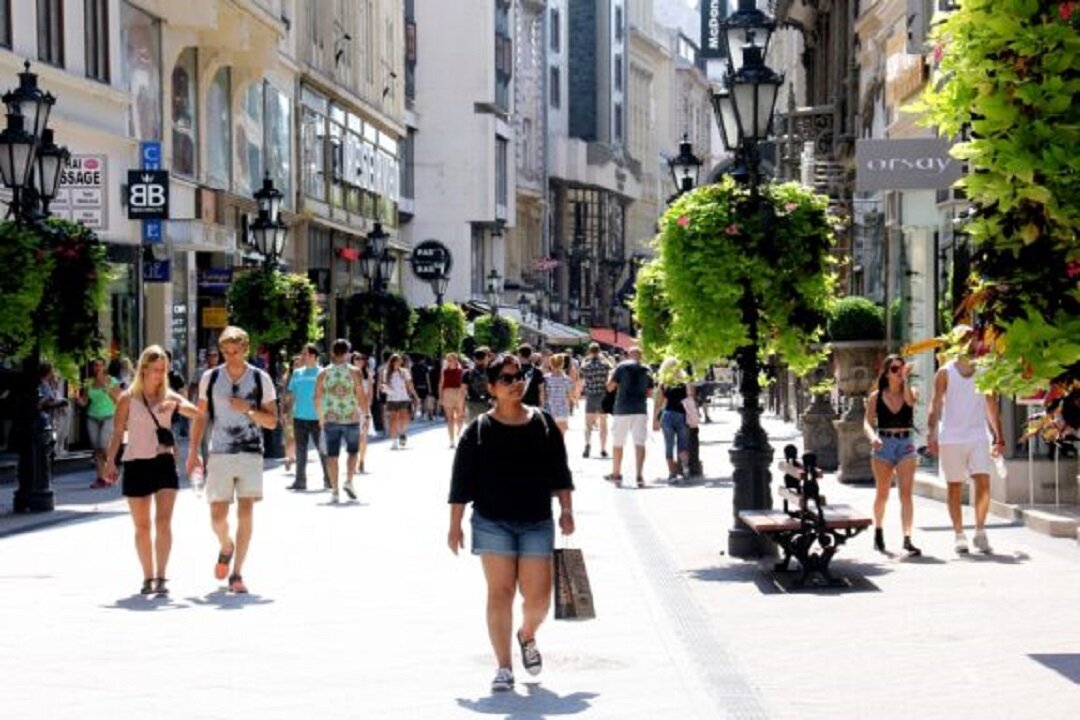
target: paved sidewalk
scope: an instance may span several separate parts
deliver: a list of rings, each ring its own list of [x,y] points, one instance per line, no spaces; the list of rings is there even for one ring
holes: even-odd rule
[[[1080,644],[1073,620],[1080,587],[1077,545],[996,520],[990,532],[996,555],[955,559],[944,505],[917,498],[915,538],[927,555],[918,561],[876,555],[866,533],[847,544],[834,562],[836,573],[853,579],[852,589],[785,593],[774,585],[768,562],[739,561],[723,555],[732,512],[728,445],[737,423],[734,413],[719,411],[701,433],[708,480],[685,487],[665,486],[659,436],[649,440],[648,489],[616,489],[601,479],[610,462],[581,458],[580,416],[574,418],[568,440],[575,475],[578,528],[573,544],[586,550],[599,619],[583,623],[547,622],[538,635],[546,669],[536,680],[517,669],[518,689],[496,697],[487,688],[494,669],[483,620],[484,586],[477,559],[451,556],[445,544],[450,453],[441,426],[414,433],[405,452],[374,445],[359,485],[360,503],[330,506],[326,492],[289,493],[282,488],[292,479],[278,467],[267,472],[267,500],[258,506],[251,557],[245,573],[253,593],[245,598],[226,595],[210,574],[216,550],[204,506],[185,490],[176,508],[171,600],[149,600],[136,595],[140,578],[123,501],[101,496],[86,520],[0,538],[0,617],[4,617],[0,655],[4,717],[94,718],[151,715],[164,718],[451,718],[488,716],[519,719],[569,715],[585,718],[1043,718],[1072,716],[1080,673]],[[843,487],[828,479],[823,490],[831,500],[870,510],[872,489]],[[800,437],[790,426],[767,420],[775,454]],[[899,505],[894,496],[888,508],[887,542],[899,548]]]

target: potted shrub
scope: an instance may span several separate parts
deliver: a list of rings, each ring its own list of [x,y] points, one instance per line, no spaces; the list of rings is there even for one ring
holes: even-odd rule
[[[865,398],[874,383],[878,363],[884,351],[885,323],[884,308],[865,297],[848,296],[839,300],[830,316],[827,328],[834,359],[834,371],[838,389],[852,400],[848,411],[838,420],[832,421],[837,432],[839,463],[838,478],[843,482],[865,482],[873,479],[870,461],[871,447],[862,430],[865,413]]]

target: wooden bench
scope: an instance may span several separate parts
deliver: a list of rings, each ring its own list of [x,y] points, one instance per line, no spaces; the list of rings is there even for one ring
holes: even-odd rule
[[[829,568],[831,560],[841,545],[872,524],[871,518],[848,505],[828,505],[819,492],[816,468],[812,454],[806,454],[802,468],[791,463],[781,463],[781,469],[787,473],[786,480],[793,485],[797,480],[797,487],[786,485],[778,489],[778,494],[783,503],[782,509],[741,510],[738,514],[739,519],[754,532],[775,542],[783,549],[784,558],[774,566],[777,571],[789,571],[791,559],[796,558],[802,569],[802,575],[796,581],[796,585],[803,585],[818,575],[827,585],[843,585],[843,581],[833,577]]]

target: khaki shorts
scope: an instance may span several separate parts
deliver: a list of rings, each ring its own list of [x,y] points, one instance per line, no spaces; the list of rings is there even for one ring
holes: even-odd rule
[[[977,475],[990,475],[992,467],[992,460],[988,441],[948,444],[939,444],[939,465],[941,478],[948,483],[959,483],[967,481],[970,476]]]
[[[205,493],[209,503],[231,503],[234,498],[243,499],[261,500],[263,496],[263,458],[260,454],[248,453],[210,454],[207,464],[207,476]]]
[[[642,447],[646,445],[648,433],[647,415],[643,414],[633,415],[614,415],[611,429],[613,448],[623,448],[629,433],[635,446]]]

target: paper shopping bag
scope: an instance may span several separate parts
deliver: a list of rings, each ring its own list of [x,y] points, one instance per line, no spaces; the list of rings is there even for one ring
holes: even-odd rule
[[[595,607],[582,551],[578,549],[565,548],[554,550],[554,584],[555,620],[586,620],[595,618]]]

